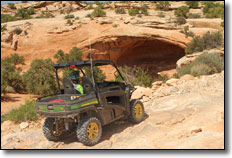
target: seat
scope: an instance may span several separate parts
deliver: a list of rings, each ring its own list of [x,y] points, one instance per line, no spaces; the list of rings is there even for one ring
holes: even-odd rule
[[[73,83],[72,83],[71,79],[67,78],[64,78],[63,81],[64,90],[64,94],[80,94],[80,92],[74,89]]]
[[[81,77],[82,83],[84,94],[88,94],[92,92],[93,90],[93,84],[89,77],[85,76],[83,76],[82,79]]]

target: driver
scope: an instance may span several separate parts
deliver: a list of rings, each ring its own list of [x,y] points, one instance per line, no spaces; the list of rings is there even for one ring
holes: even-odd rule
[[[83,95],[84,93],[83,92],[83,88],[79,81],[80,77],[79,75],[79,71],[75,71],[70,74],[70,78],[73,84],[75,90],[76,90],[81,94]]]

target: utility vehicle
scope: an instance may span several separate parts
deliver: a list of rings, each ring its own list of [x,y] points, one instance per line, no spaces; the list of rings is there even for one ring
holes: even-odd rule
[[[138,100],[131,100],[131,96],[135,89],[134,87],[127,83],[125,81],[119,70],[112,60],[90,60],[86,61],[69,62],[56,64],[54,66],[56,72],[56,76],[59,92],[56,94],[49,96],[38,98],[36,102],[36,108],[38,116],[42,116],[46,117],[43,127],[44,136],[51,141],[59,141],[67,134],[75,131],[78,140],[85,145],[91,146],[96,144],[100,141],[102,134],[102,126],[109,124],[123,117],[128,117],[132,122],[137,123],[142,122],[144,115],[144,107],[142,102]],[[110,81],[98,82],[96,80],[94,68],[96,66],[102,66],[104,65],[112,65],[123,81],[123,82]],[[84,93],[80,94],[75,90],[72,82],[69,78],[65,78],[61,81],[58,74],[58,70],[63,68],[69,68],[76,69],[82,73],[80,78]],[[86,76],[83,70],[84,67],[89,67],[91,71],[91,76]],[[61,90],[61,82],[64,88]]]

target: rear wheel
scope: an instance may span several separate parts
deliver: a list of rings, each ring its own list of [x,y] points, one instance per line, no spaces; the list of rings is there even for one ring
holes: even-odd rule
[[[138,123],[142,121],[144,117],[144,107],[142,102],[138,100],[134,100],[130,102],[130,120],[135,123]]]
[[[92,118],[88,118],[81,121],[77,128],[76,135],[77,133],[77,138],[81,143],[85,145],[90,146],[97,144],[100,140],[102,135],[102,129],[101,122],[95,117],[90,117]]]
[[[64,129],[64,123],[61,119],[58,123],[58,127],[59,131],[56,131],[56,123],[55,118],[49,118],[51,117],[47,118],[46,117],[43,127],[43,133],[46,138],[51,141],[57,141],[61,140],[64,136],[65,135],[63,131]]]

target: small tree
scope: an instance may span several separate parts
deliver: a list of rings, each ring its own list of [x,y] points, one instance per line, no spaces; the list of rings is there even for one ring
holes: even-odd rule
[[[177,11],[176,9],[174,13],[177,17],[183,17],[187,18],[187,13],[189,12],[189,8],[186,6],[182,6],[178,8],[177,7]]]
[[[139,9],[129,9],[128,12],[130,16],[137,16],[135,15],[139,14]]]
[[[28,1],[20,1],[23,3],[28,3]]]
[[[181,25],[186,23],[186,19],[183,17],[177,17],[176,22],[177,24]]]
[[[102,17],[106,16],[106,12],[99,7],[98,7],[96,8],[95,8],[93,12],[90,14],[94,17]]]
[[[8,7],[11,9],[17,9],[14,4],[15,3],[8,3]]]
[[[156,4],[156,9],[166,11],[170,10],[169,9],[170,5],[169,1],[158,1]]]
[[[193,8],[194,9],[198,8],[199,4],[199,1],[186,1],[186,4],[190,7],[188,8]]]
[[[142,14],[146,15],[145,16],[149,15],[148,10],[147,12],[148,7],[145,3],[140,9]]]
[[[23,71],[21,70],[23,69],[15,67],[19,65],[24,65],[24,57],[22,56],[18,56],[18,54],[14,53],[16,54],[11,54],[10,57],[6,57],[6,58],[1,60],[1,95],[2,93],[4,94],[7,92],[5,91],[7,87],[8,86],[12,87],[16,92],[22,92],[24,89],[24,84],[22,81],[22,76],[19,74]]]
[[[25,84],[26,82],[26,89],[28,93],[37,94],[43,96],[53,94],[57,91],[55,76],[54,63],[50,60],[52,59],[44,59],[46,60],[40,59],[36,59],[31,63],[31,67],[27,72],[23,74],[23,80]]]
[[[118,14],[126,14],[125,9],[123,8],[117,8],[116,10],[115,8],[115,13]]]
[[[104,81],[106,78],[105,73],[99,68],[95,66],[94,69],[94,73],[96,81],[97,82],[104,82]],[[92,78],[91,69],[90,67],[86,67],[84,68],[85,74],[85,75],[91,78]]]

